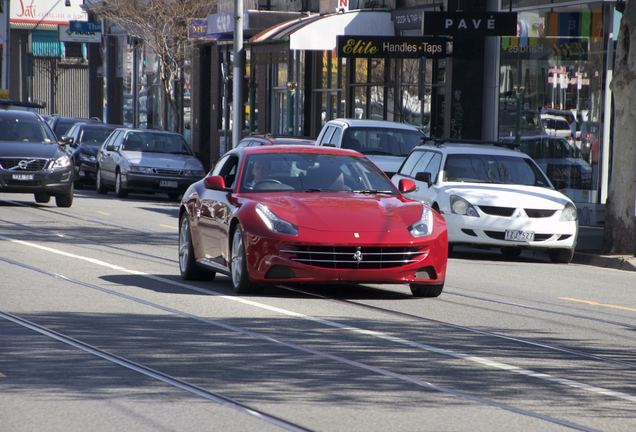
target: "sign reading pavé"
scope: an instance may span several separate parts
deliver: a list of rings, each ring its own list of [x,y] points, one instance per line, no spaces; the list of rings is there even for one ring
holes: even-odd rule
[[[451,35],[455,36],[459,35],[474,36],[515,36],[517,33],[517,12],[496,12],[481,14],[477,13],[449,12],[426,12],[424,15],[424,33],[430,35]]]
[[[365,36],[338,36],[337,41],[337,48],[339,57],[358,58],[440,58],[447,56],[447,40],[442,38],[412,37],[387,37]]]

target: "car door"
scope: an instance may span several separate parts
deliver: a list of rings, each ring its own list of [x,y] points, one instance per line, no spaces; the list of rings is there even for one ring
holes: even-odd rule
[[[117,164],[117,160],[119,156],[119,147],[121,147],[121,138],[123,135],[123,131],[117,131],[116,133],[112,134],[102,146],[98,154],[98,160],[102,181],[110,185],[115,184],[115,173]]]
[[[399,172],[393,177],[394,184],[398,185],[401,178],[409,178],[415,180],[417,186],[416,190],[405,194],[410,198],[425,202],[432,205],[437,200],[437,189],[439,173],[442,159],[442,155],[440,152],[431,150],[414,150],[409,156],[400,168]],[[430,186],[425,182],[417,179],[419,173],[424,173],[429,172],[432,182]]]
[[[206,259],[210,260],[214,265],[225,268],[229,267],[228,259],[229,229],[229,223],[236,207],[231,201],[232,194],[227,191],[205,189],[201,198],[198,226],[202,244],[202,250]],[[212,171],[212,175],[219,175],[224,177],[227,186],[235,190],[239,164],[239,156],[232,154],[221,159]]]

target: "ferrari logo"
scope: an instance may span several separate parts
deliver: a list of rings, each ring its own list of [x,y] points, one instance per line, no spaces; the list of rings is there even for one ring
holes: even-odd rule
[[[363,260],[363,255],[359,247],[358,247],[356,251],[353,256],[353,259],[359,263]]]

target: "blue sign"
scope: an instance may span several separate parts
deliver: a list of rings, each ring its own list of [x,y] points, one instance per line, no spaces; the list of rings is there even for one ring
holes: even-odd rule
[[[194,19],[190,21],[188,27],[188,39],[201,39],[206,38],[207,31],[208,27],[208,21],[205,19]]]
[[[71,32],[82,33],[100,33],[102,30],[101,26],[101,22],[87,21],[75,21],[71,20],[69,23],[69,29]]]

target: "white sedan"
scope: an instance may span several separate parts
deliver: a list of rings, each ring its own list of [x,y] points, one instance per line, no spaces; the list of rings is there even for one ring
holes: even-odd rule
[[[516,257],[526,248],[546,250],[553,262],[568,263],[572,260],[578,233],[577,209],[570,199],[555,189],[536,163],[526,154],[496,146],[477,144],[462,144],[445,143],[437,145],[423,145],[414,148],[392,180],[397,185],[402,178],[415,179],[418,189],[406,195],[410,198],[426,202],[443,214],[447,224],[449,243],[449,250],[456,244],[498,247],[505,257]]]

